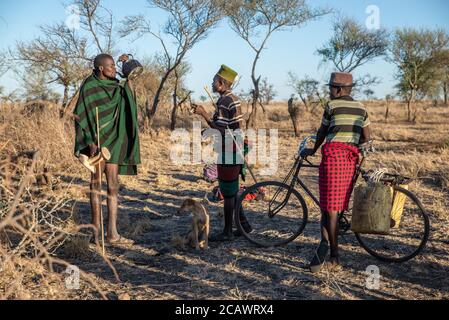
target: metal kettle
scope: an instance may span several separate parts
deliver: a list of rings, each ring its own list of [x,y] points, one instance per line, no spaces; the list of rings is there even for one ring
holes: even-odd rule
[[[131,59],[127,61],[122,61],[120,58],[118,62],[121,63],[121,73],[119,73],[120,77],[125,78],[132,79],[130,80],[137,78],[143,71],[143,67],[140,62],[134,59],[133,55],[129,54],[126,54],[133,59]]]

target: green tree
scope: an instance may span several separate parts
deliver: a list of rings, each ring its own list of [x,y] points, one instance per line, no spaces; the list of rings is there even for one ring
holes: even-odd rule
[[[443,49],[437,54],[439,67],[438,68],[438,79],[439,85],[437,86],[441,89],[443,97],[444,104],[447,108],[448,104],[449,84],[449,49]]]
[[[396,86],[398,93],[407,103],[407,117],[408,121],[412,121],[412,106],[416,100],[420,100],[428,95],[434,90],[440,66],[439,54],[448,47],[449,37],[446,32],[442,30],[416,29],[405,28],[396,31],[390,45],[390,54],[388,60],[392,63],[396,65],[396,72],[395,77],[398,82]],[[414,119],[416,119],[417,108],[414,113]]]
[[[372,61],[377,58],[385,55],[388,47],[388,33],[385,29],[369,30],[362,24],[351,18],[341,17],[334,21],[333,26],[333,34],[329,41],[324,44],[321,48],[317,50],[317,54],[321,56],[323,63],[332,63],[338,71],[351,73],[356,69],[365,64]]]

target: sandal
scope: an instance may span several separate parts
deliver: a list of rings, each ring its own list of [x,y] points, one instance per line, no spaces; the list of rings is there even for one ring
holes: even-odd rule
[[[133,245],[135,243],[134,240],[128,239],[124,237],[120,236],[118,239],[114,240],[107,239],[106,242],[107,244],[112,245]]]
[[[317,273],[320,271],[324,264],[329,248],[329,244],[326,240],[322,240],[311,262],[309,267],[311,272],[313,273]]]

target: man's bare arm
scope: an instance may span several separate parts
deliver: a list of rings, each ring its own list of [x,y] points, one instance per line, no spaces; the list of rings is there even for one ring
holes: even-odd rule
[[[316,140],[315,145],[313,149],[313,154],[315,154],[323,143],[325,141],[328,129],[328,127],[321,125],[321,126],[318,131],[316,136]]]
[[[315,145],[313,149],[305,149],[301,154],[301,156],[305,157],[312,156],[316,153],[325,140],[327,135],[328,127],[323,125],[322,124],[318,131],[316,136],[316,140]]]
[[[206,111],[205,110],[203,106],[192,104],[192,107],[193,105],[195,111],[194,112],[202,117],[208,124],[212,129],[215,129],[220,131],[222,135],[225,133],[226,129],[226,127],[220,126],[213,122]]]
[[[371,126],[367,126],[363,128],[361,137],[360,142],[360,144],[362,144],[370,141],[371,140],[370,127]]]

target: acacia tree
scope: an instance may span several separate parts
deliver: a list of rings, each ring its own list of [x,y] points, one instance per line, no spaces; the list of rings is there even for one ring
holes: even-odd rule
[[[374,94],[374,91],[373,90],[368,88],[369,89],[365,89],[363,92],[363,93],[365,96],[367,100],[371,100]]]
[[[391,42],[389,61],[396,65],[397,71],[395,76],[398,81],[397,87],[399,95],[407,102],[407,117],[408,121],[412,121],[412,106],[416,100],[422,99],[434,89],[435,80],[438,76],[440,62],[439,57],[440,53],[448,47],[449,41],[449,36],[445,31],[424,29],[418,30],[405,28],[396,31]],[[414,118],[416,119],[416,108]]]
[[[24,79],[34,75],[28,69],[45,73],[48,83],[55,83],[63,86],[64,90],[61,111],[62,116],[68,104],[70,87],[75,86],[77,82],[81,81],[86,74],[87,64],[88,60],[86,56],[86,39],[78,36],[75,31],[68,28],[62,23],[58,23],[50,26],[41,26],[40,28],[42,35],[28,43],[18,42],[16,46],[16,51],[12,53],[13,59],[25,62],[26,70],[18,70],[25,73]]]
[[[139,38],[146,34],[151,35],[159,41],[162,47],[165,65],[164,66],[164,73],[161,78],[159,86],[154,97],[154,101],[147,111],[148,125],[151,126],[159,104],[162,92],[166,83],[170,76],[178,67],[183,62],[186,55],[196,44],[207,37],[209,31],[215,27],[224,15],[224,2],[220,0],[147,0],[151,6],[159,8],[167,12],[170,15],[162,31],[165,37],[159,32],[154,31],[151,27],[151,23],[142,15],[128,16],[122,22],[120,33],[122,37],[134,34]],[[173,43],[175,48],[174,52],[170,52],[169,47],[169,40]]]
[[[305,0],[237,0],[228,9],[228,16],[232,30],[248,44],[255,54],[252,65],[251,78],[253,86],[252,95],[252,107],[250,115],[247,121],[247,127],[255,127],[256,124],[258,104],[262,104],[260,100],[260,87],[259,87],[261,76],[256,75],[256,68],[263,50],[266,48],[267,42],[274,33],[302,26],[306,23],[327,14],[330,10],[314,9],[307,5]]]
[[[290,71],[288,74],[289,81],[288,79],[288,84],[295,92],[299,97],[303,103],[308,113],[311,110],[312,106],[317,103],[317,98],[319,98],[319,83],[317,80],[313,79],[307,75],[303,79],[299,79],[297,75]]]
[[[385,55],[388,45],[388,32],[384,29],[369,30],[363,25],[351,18],[341,17],[334,21],[333,26],[333,36],[321,48],[317,50],[317,54],[321,56],[323,63],[332,63],[338,71],[351,73],[356,69],[365,64],[372,61],[377,58]]]
[[[24,73],[29,77],[37,76],[41,72],[45,73],[45,78],[50,83],[61,85],[64,89],[61,110],[61,117],[65,114],[68,107],[72,105],[76,98],[81,82],[91,70],[90,65],[94,57],[99,53],[112,53],[113,21],[112,13],[101,6],[101,0],[75,0],[69,3],[76,8],[81,30],[70,27],[65,23],[61,22],[50,25],[40,26],[41,35],[35,39],[28,42],[17,42],[15,50],[9,50],[10,60],[24,62],[24,68],[14,70],[19,74]],[[70,100],[71,87],[75,93]],[[36,73],[30,73],[26,69],[34,69]]]
[[[54,91],[50,84],[52,82],[48,80],[49,74],[43,69],[38,66],[33,66],[24,73],[19,74],[23,88],[20,92],[21,96],[25,102],[35,101],[53,101],[57,103],[61,97],[58,93]],[[28,76],[29,72],[33,74],[33,77]]]
[[[438,70],[438,74],[439,88],[440,86],[442,92],[444,105],[447,107],[448,105],[449,83],[449,49],[446,49],[442,50],[437,54],[438,58],[437,57],[439,66]]]
[[[381,28],[372,30],[367,29],[364,25],[351,18],[345,17],[339,17],[333,23],[333,36],[321,48],[317,50],[317,54],[321,57],[323,63],[331,63],[338,71],[352,73],[358,68],[378,58],[386,55],[389,42],[389,34],[386,29]],[[372,77],[368,74],[355,79],[356,86],[353,90],[354,95],[362,93],[367,90],[371,90],[372,86],[377,84],[381,81],[376,77]]]

